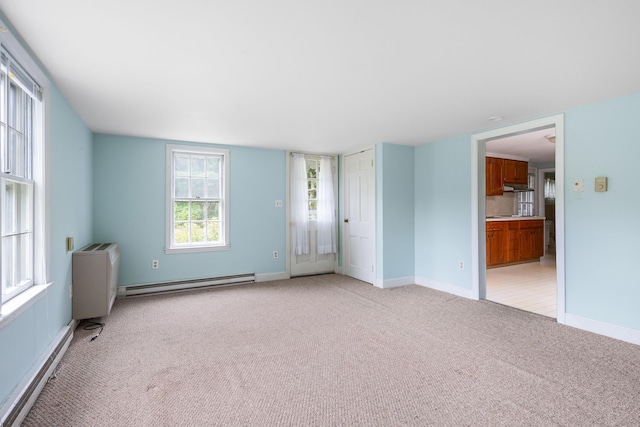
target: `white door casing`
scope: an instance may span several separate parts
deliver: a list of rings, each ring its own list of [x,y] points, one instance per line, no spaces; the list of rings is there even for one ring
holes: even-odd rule
[[[375,175],[374,152],[372,148],[361,152],[344,156],[344,163],[345,176],[344,181],[345,201],[343,226],[345,255],[344,259],[345,269],[345,274],[360,280],[373,284],[375,280]]]

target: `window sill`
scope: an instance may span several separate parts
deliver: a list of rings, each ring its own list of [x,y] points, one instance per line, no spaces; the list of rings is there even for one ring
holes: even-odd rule
[[[51,284],[51,283],[44,285],[34,285],[8,301],[2,304],[0,308],[0,330],[9,325],[13,321],[43,298],[46,294],[46,290]]]
[[[195,247],[173,248],[165,248],[165,254],[177,254],[192,253],[209,252],[222,251],[226,251],[230,249],[230,245],[222,245],[218,246],[209,246]]]

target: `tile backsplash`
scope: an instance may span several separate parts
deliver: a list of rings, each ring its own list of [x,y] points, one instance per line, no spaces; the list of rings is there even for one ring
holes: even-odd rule
[[[486,196],[486,216],[507,215],[512,215],[516,214],[516,193],[505,193],[504,195],[498,196]]]

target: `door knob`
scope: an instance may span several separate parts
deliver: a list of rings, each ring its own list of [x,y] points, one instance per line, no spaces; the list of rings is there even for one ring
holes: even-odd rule
[[[344,219],[344,222],[347,223],[349,222],[349,219]]]

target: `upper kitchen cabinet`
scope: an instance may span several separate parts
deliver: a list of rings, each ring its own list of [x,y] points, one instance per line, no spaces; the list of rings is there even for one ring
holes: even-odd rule
[[[491,157],[486,157],[486,195],[488,196],[503,195],[503,169],[504,163],[503,159]]]
[[[504,159],[503,180],[504,184],[521,184],[528,185],[528,162],[508,159]]]

